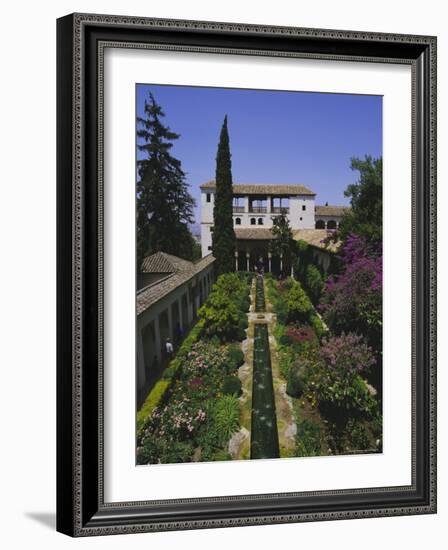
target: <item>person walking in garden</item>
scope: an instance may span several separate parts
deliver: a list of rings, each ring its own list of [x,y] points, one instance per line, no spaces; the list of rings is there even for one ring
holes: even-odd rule
[[[170,338],[167,338],[165,344],[165,350],[168,361],[170,360],[173,354],[174,350],[173,345]]]

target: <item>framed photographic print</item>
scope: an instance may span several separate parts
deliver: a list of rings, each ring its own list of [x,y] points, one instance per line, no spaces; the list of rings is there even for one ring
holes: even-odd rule
[[[436,512],[436,37],[82,14],[58,19],[58,456],[57,529],[78,536],[432,513]]]

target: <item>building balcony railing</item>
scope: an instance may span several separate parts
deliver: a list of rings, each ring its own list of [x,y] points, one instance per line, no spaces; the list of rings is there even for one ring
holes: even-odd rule
[[[251,212],[249,213],[267,213],[267,207],[258,207],[252,206],[249,211]]]
[[[233,212],[236,213],[244,213],[245,211],[245,207],[243,206],[233,206]]]
[[[285,213],[289,213],[289,208],[287,207],[272,207],[272,213],[282,213],[280,212],[285,211]]]

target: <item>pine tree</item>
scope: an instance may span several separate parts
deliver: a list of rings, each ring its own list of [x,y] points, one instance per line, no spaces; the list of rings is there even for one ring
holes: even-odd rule
[[[212,246],[213,254],[216,259],[215,268],[218,275],[228,272],[234,271],[234,256],[236,241],[233,225],[233,194],[231,166],[231,157],[229,143],[229,138],[227,124],[227,116],[225,116],[223,125],[221,131],[216,160],[216,190],[214,208],[214,229],[212,239]]]
[[[174,141],[180,137],[161,122],[165,114],[150,92],[144,107],[145,118],[137,117],[137,136],[139,140],[138,149],[145,153],[145,158],[138,160],[137,207],[137,267],[146,255],[162,251],[188,259],[193,258],[194,240],[187,224],[194,223],[193,210],[195,203],[188,190],[185,174],[182,169],[181,162],[170,154]]]

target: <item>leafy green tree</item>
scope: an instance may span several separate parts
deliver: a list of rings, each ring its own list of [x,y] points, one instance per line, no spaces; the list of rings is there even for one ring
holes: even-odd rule
[[[207,336],[216,336],[223,341],[228,341],[236,337],[238,331],[240,320],[237,307],[231,299],[221,291],[217,291],[210,294],[208,299],[205,304],[201,306],[198,313],[200,318],[204,323],[204,331]]]
[[[293,285],[287,293],[286,304],[287,302],[287,320],[291,323],[297,322],[302,323],[309,323],[313,308],[310,300],[298,281],[293,281]]]
[[[286,214],[286,210],[282,209],[279,215],[275,216],[273,219],[273,226],[272,230],[273,238],[270,243],[270,249],[273,254],[282,256],[283,262],[283,274],[287,272],[288,267],[291,265],[293,252],[296,247],[289,221],[289,220]]]
[[[146,255],[162,251],[192,260],[194,249],[194,241],[188,226],[193,220],[194,199],[189,193],[186,179],[179,160],[173,157],[170,152],[174,141],[180,137],[161,122],[165,114],[150,92],[144,107],[144,117],[137,117],[137,125],[138,149],[144,153],[144,158],[137,161],[138,172],[137,195],[137,261],[139,266]]]
[[[233,227],[233,188],[231,168],[231,156],[229,142],[229,138],[226,114],[221,131],[216,160],[216,191],[214,209],[213,213],[214,219],[214,229],[212,239],[212,249],[214,257],[216,258],[215,267],[217,275],[234,271],[234,255],[236,239]]]
[[[380,243],[382,239],[382,157],[376,159],[370,156],[365,156],[365,159],[351,158],[351,169],[359,172],[360,176],[358,182],[349,185],[344,194],[351,199],[351,210],[345,213],[341,221],[339,232],[339,236],[345,241],[349,234],[356,234],[365,238],[368,243]]]

